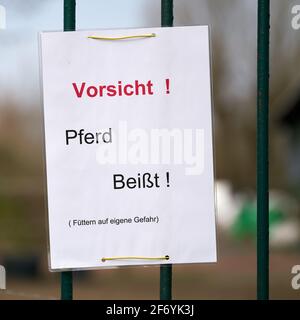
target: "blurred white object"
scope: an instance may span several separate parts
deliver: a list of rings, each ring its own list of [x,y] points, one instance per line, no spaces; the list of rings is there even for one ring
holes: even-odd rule
[[[243,197],[240,195],[234,195],[231,185],[228,181],[216,181],[216,196],[217,218],[217,222],[220,226],[226,230],[228,230],[234,222],[242,206],[243,202]]]
[[[300,228],[298,215],[299,213],[299,205],[298,201],[285,192],[283,192],[280,190],[270,190],[270,209],[274,208],[278,208],[283,212],[284,216],[284,221],[279,224],[272,227],[270,234],[270,245],[273,247],[283,247],[287,246],[292,245],[300,241]]]
[[[272,228],[272,232],[270,234],[270,245],[272,245],[272,247],[282,247],[294,244],[298,242],[300,238],[299,229],[299,225],[298,221],[294,220],[290,220],[290,221],[285,222],[275,226]]]

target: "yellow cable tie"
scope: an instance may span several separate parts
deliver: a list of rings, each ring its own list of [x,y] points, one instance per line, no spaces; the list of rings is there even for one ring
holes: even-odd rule
[[[112,37],[92,36],[88,36],[89,39],[100,40],[121,40],[132,39],[143,38],[147,38],[156,37],[156,34],[154,33],[150,33],[152,34],[148,34],[134,35],[128,36]]]
[[[120,260],[169,260],[170,258],[167,254],[166,256],[156,257],[152,257],[134,256],[126,256],[108,257],[104,257],[100,260],[103,262],[107,261]]]

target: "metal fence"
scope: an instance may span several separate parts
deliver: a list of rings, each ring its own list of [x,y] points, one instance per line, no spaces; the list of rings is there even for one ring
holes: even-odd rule
[[[257,9],[258,15],[257,38],[257,299],[261,300],[265,300],[269,299],[269,204],[269,197],[268,193],[269,187],[269,164],[268,145],[269,135],[268,130],[269,98],[269,47],[270,25],[270,0],[258,0],[258,5]],[[160,265],[160,300],[172,300],[172,265]],[[64,31],[75,31],[76,27],[76,0],[64,0]],[[71,300],[73,297],[73,279],[72,272],[61,272],[61,300]],[[173,27],[173,0],[161,0],[161,27]]]

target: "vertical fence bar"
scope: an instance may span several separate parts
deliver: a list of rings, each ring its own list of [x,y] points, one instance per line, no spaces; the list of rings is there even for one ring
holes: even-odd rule
[[[269,137],[269,125],[268,121],[269,113],[269,48],[270,26],[270,0],[258,0],[258,37],[257,48],[258,52],[257,63],[257,300],[269,300],[269,161],[268,157]]]
[[[64,31],[74,31],[76,27],[75,23],[76,19],[76,0],[64,0]],[[71,272],[62,272],[61,275],[61,300],[72,300],[73,298],[73,273]]]
[[[172,298],[172,265],[170,264],[160,265],[160,299],[163,300],[171,300]],[[173,0],[161,0],[161,26],[164,27],[172,27],[173,25]]]
[[[164,27],[172,27],[174,18],[173,15],[173,0],[161,0],[161,26]]]
[[[64,31],[75,31],[76,27],[76,0],[64,0]]]
[[[171,300],[172,298],[172,265],[170,264],[160,265],[160,300]]]
[[[61,275],[61,300],[72,300],[73,298],[73,273],[70,271],[66,272],[62,272]]]

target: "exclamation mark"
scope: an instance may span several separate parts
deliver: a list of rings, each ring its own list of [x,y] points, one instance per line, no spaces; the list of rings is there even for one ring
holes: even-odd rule
[[[169,172],[166,172],[167,186],[168,188],[170,186],[169,181]]]
[[[166,94],[169,94],[170,92],[170,80],[168,79],[164,80],[166,81]]]

